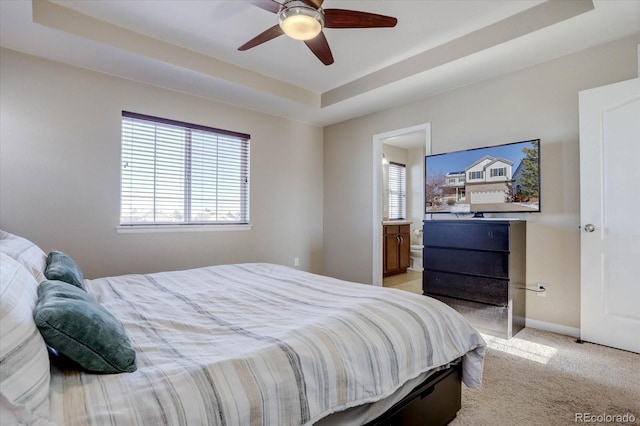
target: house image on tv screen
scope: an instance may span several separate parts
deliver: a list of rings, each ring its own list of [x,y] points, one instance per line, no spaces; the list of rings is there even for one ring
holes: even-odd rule
[[[502,146],[430,156],[427,157],[426,170],[426,213],[446,212],[455,213],[484,212],[516,212],[539,211],[539,166],[537,141],[530,141],[524,146]],[[452,165],[465,167],[451,170]]]

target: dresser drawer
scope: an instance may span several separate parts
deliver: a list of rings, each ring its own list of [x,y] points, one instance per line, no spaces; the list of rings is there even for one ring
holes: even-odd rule
[[[448,221],[424,221],[424,227],[423,242],[425,246],[437,246],[455,248],[486,250],[498,250],[509,251],[509,225],[498,223],[483,223],[479,224],[471,223],[447,223]]]
[[[499,306],[508,306],[509,281],[507,280],[465,275],[443,272],[430,271],[424,278],[423,283],[423,292],[428,295],[438,295],[447,296]]]
[[[425,247],[423,254],[423,262],[425,270],[429,270],[476,275],[499,278],[508,279],[509,259],[509,253],[493,252],[487,252],[468,250],[459,250],[443,248]]]

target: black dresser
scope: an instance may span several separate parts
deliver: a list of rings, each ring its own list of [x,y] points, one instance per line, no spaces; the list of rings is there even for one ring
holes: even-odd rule
[[[424,246],[423,259],[423,293],[447,303],[466,317],[472,325],[482,332],[504,338],[509,338],[525,327],[525,309],[526,225],[526,221],[490,220],[474,219],[476,220],[425,220],[423,226],[423,242]]]

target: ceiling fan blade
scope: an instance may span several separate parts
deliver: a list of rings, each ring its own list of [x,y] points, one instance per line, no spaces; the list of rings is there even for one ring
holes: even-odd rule
[[[281,6],[282,5],[274,0],[249,0],[249,2],[258,7],[273,13],[278,13],[280,9]]]
[[[324,24],[325,28],[367,28],[394,27],[397,23],[397,19],[393,17],[365,12],[351,10],[337,9],[325,9],[325,22]]]
[[[320,61],[327,65],[334,63],[334,61],[331,50],[329,46],[325,36],[323,32],[320,32],[316,37],[310,40],[304,41],[304,42]]]
[[[275,25],[261,33],[238,48],[239,51],[244,51],[252,48],[266,42],[271,40],[283,34],[284,34],[282,30],[279,25]]]
[[[325,0],[300,0],[304,3],[308,5],[317,9],[321,7],[324,1]]]

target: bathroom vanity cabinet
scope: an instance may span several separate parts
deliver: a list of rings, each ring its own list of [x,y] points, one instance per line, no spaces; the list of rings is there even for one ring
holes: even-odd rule
[[[403,224],[387,224],[383,225],[383,275],[388,276],[401,273],[405,273],[410,264],[410,223]]]
[[[525,326],[525,304],[526,222],[503,220],[477,220],[425,220],[423,224],[423,293],[447,303],[462,314],[480,331],[503,338],[510,338]]]

